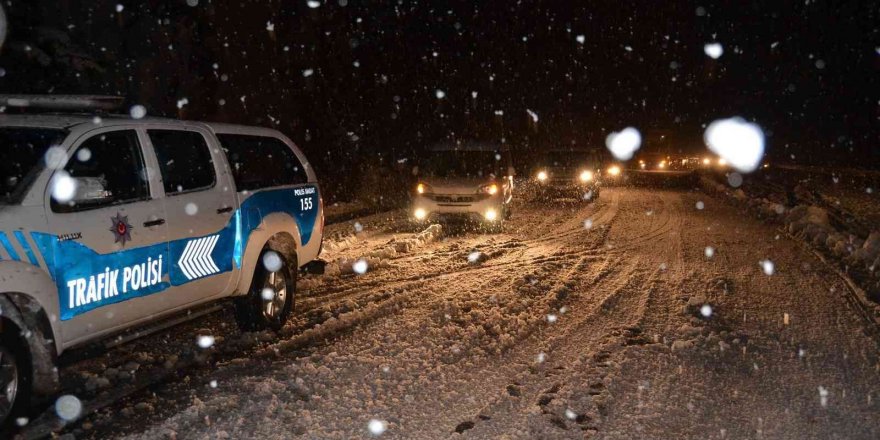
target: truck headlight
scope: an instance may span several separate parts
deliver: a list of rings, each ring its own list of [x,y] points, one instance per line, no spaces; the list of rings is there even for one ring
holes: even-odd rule
[[[486,194],[490,195],[494,195],[498,193],[498,185],[493,183],[494,184],[485,185],[481,187],[480,188],[480,192]]]
[[[536,177],[539,182],[544,182],[548,179],[548,175],[546,171],[539,171]]]
[[[585,170],[580,173],[579,178],[581,182],[588,182],[592,180],[593,178],[593,174],[590,170]]]

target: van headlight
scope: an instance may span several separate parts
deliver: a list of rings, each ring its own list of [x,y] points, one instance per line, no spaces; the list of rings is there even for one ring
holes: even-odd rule
[[[588,182],[592,180],[593,178],[593,174],[592,172],[588,170],[583,170],[579,175],[579,180],[582,182]]]
[[[489,208],[485,211],[484,216],[486,220],[491,222],[496,220],[498,217],[497,212],[494,208]]]
[[[613,166],[609,167],[607,171],[609,175],[614,176],[619,176],[621,173],[621,168],[617,165],[611,165]]]
[[[548,179],[548,175],[547,172],[542,170],[537,173],[536,177],[539,182],[544,182]]]
[[[486,194],[490,195],[494,195],[498,193],[498,185],[493,183],[494,184],[483,185],[485,186],[480,187],[480,192]]]
[[[423,183],[418,183],[416,186],[416,193],[419,194],[423,194],[430,193],[431,191],[431,187]]]

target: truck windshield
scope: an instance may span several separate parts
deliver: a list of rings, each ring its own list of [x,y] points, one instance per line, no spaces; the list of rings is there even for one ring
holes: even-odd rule
[[[12,204],[18,202],[44,165],[43,158],[49,147],[62,141],[66,134],[65,130],[55,129],[24,127],[0,127],[0,204]]]
[[[424,174],[435,177],[468,177],[479,178],[502,175],[502,153],[493,151],[473,151],[452,150],[448,151],[433,151],[423,168]]]

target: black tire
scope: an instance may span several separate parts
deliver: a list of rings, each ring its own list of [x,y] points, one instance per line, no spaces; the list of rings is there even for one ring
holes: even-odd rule
[[[19,337],[19,330],[6,322],[2,322],[3,329],[0,335],[0,438],[6,438],[17,430],[16,418],[26,416],[29,409],[31,392],[32,374],[28,353],[25,346]],[[10,386],[8,379],[14,374],[14,385]],[[12,397],[8,394],[12,391]]]
[[[261,253],[248,294],[236,300],[235,304],[237,324],[244,331],[259,331],[269,329],[275,331],[279,331],[287,321],[294,307],[298,269],[295,254],[293,264],[289,264],[286,257],[279,252],[267,248]],[[281,266],[276,272],[271,272],[265,266],[263,257],[272,252],[280,258]],[[267,298],[263,298],[263,289],[270,287],[274,296]]]

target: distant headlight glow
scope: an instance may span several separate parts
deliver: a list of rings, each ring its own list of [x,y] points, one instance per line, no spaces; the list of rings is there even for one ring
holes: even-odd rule
[[[586,182],[591,181],[593,177],[593,173],[589,170],[585,170],[580,173],[579,178],[581,182]]]
[[[427,217],[427,213],[424,209],[420,208],[416,208],[414,212],[414,217],[418,220],[423,220]]]
[[[609,167],[607,171],[609,175],[613,176],[617,176],[621,174],[621,169],[618,165],[614,165],[610,167]]]
[[[548,174],[545,172],[547,171],[539,171],[536,177],[538,181],[543,182],[547,180],[548,178]]]

